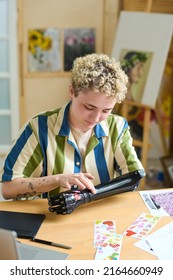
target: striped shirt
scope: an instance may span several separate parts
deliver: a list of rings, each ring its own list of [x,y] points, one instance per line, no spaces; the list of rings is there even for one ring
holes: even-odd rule
[[[85,170],[94,176],[93,184],[96,185],[107,181],[116,177],[119,172],[119,175],[134,171],[138,169],[144,169],[137,156],[134,148],[132,145],[132,138],[129,131],[129,127],[127,121],[121,116],[110,114],[107,119],[95,125],[93,132],[87,146],[85,157],[82,163],[82,158],[70,128],[68,120],[68,115],[70,102],[61,108],[41,113],[29,120],[20,132],[5,160],[4,165],[0,173],[0,181],[10,181],[16,178],[27,177],[38,177],[57,174],[77,173],[81,172],[81,167],[84,166]],[[58,186],[56,190],[51,191],[51,194],[59,191]]]

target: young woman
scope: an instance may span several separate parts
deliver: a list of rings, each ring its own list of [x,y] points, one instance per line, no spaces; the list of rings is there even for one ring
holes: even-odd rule
[[[60,108],[47,112],[39,114],[28,121],[20,132],[18,137],[14,142],[10,152],[6,157],[0,176],[2,183],[2,194],[5,199],[15,199],[36,196],[41,194],[45,197],[50,194],[54,194],[69,189],[75,185],[81,190],[86,188],[95,193],[95,185],[105,182],[117,176],[143,168],[132,145],[132,139],[127,121],[121,116],[110,114],[116,103],[121,103],[126,96],[128,78],[118,62],[103,54],[92,54],[77,58],[74,62],[72,73],[72,79],[69,91],[71,101]]]

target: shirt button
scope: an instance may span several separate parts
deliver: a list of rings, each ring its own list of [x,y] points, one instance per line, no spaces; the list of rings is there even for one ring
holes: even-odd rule
[[[80,164],[80,162],[76,162],[76,165],[79,166]]]

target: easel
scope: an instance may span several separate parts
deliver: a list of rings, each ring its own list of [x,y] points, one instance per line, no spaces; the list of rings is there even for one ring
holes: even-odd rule
[[[133,101],[125,100],[122,105],[121,110],[121,115],[127,119],[128,122],[128,117],[129,107],[130,109],[133,105],[134,106],[140,109],[140,108],[144,110],[143,129],[143,138],[140,140],[133,139],[133,143],[134,147],[139,147],[142,149],[141,156],[141,161],[145,170],[147,169],[147,162],[149,147],[149,136],[150,126],[151,112],[153,108],[149,107],[151,106],[140,104],[142,103],[137,103]],[[141,181],[140,187],[143,188],[144,188],[145,184],[145,176]]]
[[[150,106],[137,103],[133,101],[127,100],[125,100],[121,106],[120,111],[119,109],[120,114],[128,120],[128,114],[130,107],[134,106],[140,109],[140,108],[144,111],[143,122],[143,136],[141,140],[134,139],[133,142],[134,147],[140,147],[141,149],[141,161],[147,173],[147,166],[148,152],[150,147],[149,138],[150,127],[151,113],[154,108],[151,108]],[[153,0],[146,0],[144,11],[145,12],[150,13],[152,10]],[[145,176],[141,181],[140,186],[141,188],[145,188],[145,184],[146,178]],[[157,110],[155,110],[155,111],[157,115]]]

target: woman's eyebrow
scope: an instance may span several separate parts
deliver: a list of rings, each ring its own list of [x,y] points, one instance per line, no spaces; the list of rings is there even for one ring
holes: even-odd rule
[[[98,107],[94,105],[89,103],[85,103],[85,106],[89,106],[93,108],[98,108]],[[103,110],[112,110],[114,108],[110,107],[112,108],[103,108]]]
[[[90,106],[91,107],[96,108],[98,107],[89,103],[85,103],[86,106]]]

